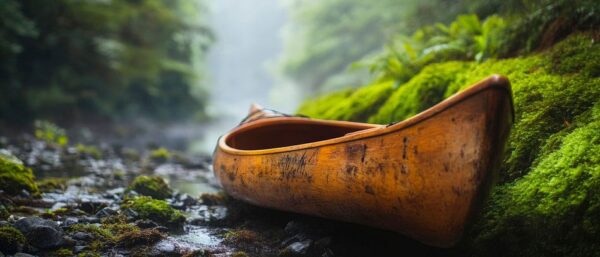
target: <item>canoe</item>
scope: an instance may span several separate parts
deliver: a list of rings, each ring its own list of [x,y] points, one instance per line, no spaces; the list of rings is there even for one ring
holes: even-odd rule
[[[236,198],[254,205],[366,225],[398,232],[432,246],[450,247],[456,244],[477,214],[493,183],[504,152],[504,148],[513,120],[512,94],[508,79],[497,74],[479,82],[415,116],[400,122],[384,125],[283,116],[273,117],[264,111],[254,110],[246,121],[220,138],[215,149],[213,162],[214,172],[226,192]]]

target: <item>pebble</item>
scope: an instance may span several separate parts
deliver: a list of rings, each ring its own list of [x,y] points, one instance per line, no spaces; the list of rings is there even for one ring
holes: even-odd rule
[[[110,216],[115,215],[118,213],[117,210],[115,210],[109,207],[105,207],[96,213],[95,216],[99,218],[102,218]]]

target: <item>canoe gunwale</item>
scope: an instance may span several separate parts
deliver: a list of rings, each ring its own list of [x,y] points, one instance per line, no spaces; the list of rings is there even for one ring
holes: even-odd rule
[[[235,128],[220,138],[218,142],[218,148],[227,153],[235,155],[260,155],[280,153],[314,148],[341,143],[345,143],[363,139],[385,135],[412,126],[430,118],[441,112],[450,108],[486,90],[495,89],[506,90],[509,95],[512,94],[509,81],[506,77],[499,75],[493,75],[489,77],[429,108],[412,117],[391,125],[382,125],[356,122],[327,120],[298,117],[275,117],[262,119],[247,123]],[[271,124],[277,124],[283,122],[288,123],[305,124],[309,123],[316,124],[324,124],[360,128],[367,131],[361,134],[361,130],[339,137],[318,141],[282,147],[254,150],[244,150],[233,148],[227,144],[227,139],[231,136],[245,131],[257,127],[267,126]],[[514,108],[512,102],[512,98],[510,98],[511,114],[511,124],[514,117]]]

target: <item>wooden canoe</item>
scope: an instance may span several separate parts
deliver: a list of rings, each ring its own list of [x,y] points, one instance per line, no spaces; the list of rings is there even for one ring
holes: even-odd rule
[[[505,77],[494,75],[480,82],[411,118],[395,124],[383,125],[293,117],[256,118],[237,127],[219,139],[214,155],[214,172],[226,192],[236,198],[255,205],[367,225],[398,232],[433,246],[450,247],[459,241],[465,228],[476,214],[492,184],[504,151],[504,146],[513,120],[512,92],[508,81]]]

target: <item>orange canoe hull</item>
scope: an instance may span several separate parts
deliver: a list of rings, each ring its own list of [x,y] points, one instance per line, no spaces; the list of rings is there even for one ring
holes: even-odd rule
[[[349,122],[320,120],[295,117],[283,117],[260,119],[239,126],[219,140],[214,156],[214,172],[226,192],[235,198],[260,206],[368,225],[398,232],[430,245],[448,248],[460,240],[464,230],[477,212],[491,185],[503,156],[504,147],[513,119],[511,90],[507,78],[492,76],[435,106],[405,121],[388,126]],[[298,139],[288,139],[292,135],[298,135]]]

